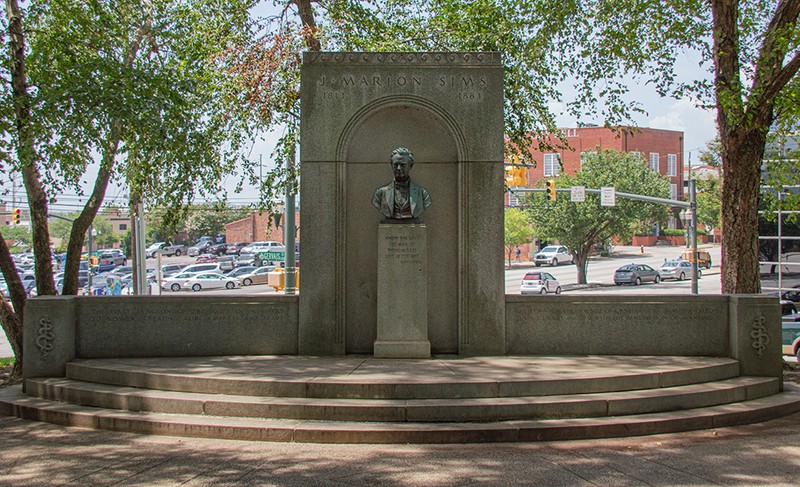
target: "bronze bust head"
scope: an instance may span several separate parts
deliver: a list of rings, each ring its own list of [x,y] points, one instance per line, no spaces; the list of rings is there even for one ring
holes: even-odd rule
[[[390,183],[375,190],[371,203],[379,210],[386,220],[394,222],[417,222],[424,211],[431,203],[431,198],[426,188],[411,181],[409,174],[414,162],[414,156],[409,149],[401,147],[391,152],[390,161],[395,179]]]

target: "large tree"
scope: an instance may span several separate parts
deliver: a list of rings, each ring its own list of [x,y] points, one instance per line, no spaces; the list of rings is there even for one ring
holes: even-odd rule
[[[67,189],[81,193],[84,181],[95,181],[86,204],[74,220],[68,243],[64,293],[76,293],[80,253],[88,229],[101,206],[110,181],[124,182],[134,200],[147,195],[146,203],[170,208],[167,218],[178,219],[184,215],[186,205],[198,194],[218,193],[221,176],[234,171],[254,126],[236,95],[235,88],[221,62],[224,52],[252,33],[247,10],[251,1],[181,0],[118,1],[32,0],[23,11],[16,0],[6,0],[6,15],[1,21],[11,49],[2,53],[0,68],[2,106],[0,113],[2,172],[6,175],[23,175],[33,228],[38,294],[54,294],[48,228],[48,205]],[[5,330],[21,328],[25,297],[11,292],[13,308],[0,297]],[[0,266],[11,285],[17,276],[5,246],[0,247]],[[13,343],[21,333],[8,333]],[[12,343],[16,352],[22,344]]]
[[[517,247],[531,241],[532,237],[532,230],[526,216],[523,211],[513,208],[507,208],[505,211],[504,226],[504,243],[508,261],[508,266],[511,267],[512,257]]]
[[[724,174],[722,214],[723,239],[723,291],[727,293],[759,293],[757,253],[757,203],[762,155],[770,127],[794,126],[800,112],[797,73],[800,63],[798,48],[800,0],[667,0],[659,2],[636,0],[594,0],[579,2],[556,0],[395,0],[375,1],[333,0],[323,3],[289,2],[275,19],[278,28],[258,46],[265,56],[242,54],[241,66],[253,66],[256,59],[264,69],[251,71],[249,100],[265,102],[267,119],[275,122],[277,113],[296,112],[298,51],[304,48],[335,50],[420,50],[427,51],[494,50],[503,52],[506,69],[506,134],[524,157],[526,144],[545,139],[556,128],[551,104],[564,104],[569,113],[582,119],[593,119],[609,125],[624,124],[644,109],[631,93],[631,86],[651,85],[660,95],[693,100],[700,106],[716,109]],[[681,62],[695,58],[705,70],[705,75],[687,77]]]
[[[562,192],[554,201],[545,201],[544,195],[538,194],[530,197],[527,211],[536,236],[542,239],[554,239],[567,246],[573,254],[577,270],[577,283],[586,285],[589,254],[595,244],[609,239],[613,236],[628,236],[639,222],[652,222],[661,223],[666,220],[668,211],[665,205],[618,198],[615,206],[601,206],[599,194],[587,194],[585,203],[571,202]],[[607,150],[587,155],[580,172],[573,176],[563,175],[556,179],[557,187],[568,188],[574,186],[583,186],[594,190],[611,185],[619,192],[664,198],[669,197],[669,182],[643,164],[637,156],[612,150]]]

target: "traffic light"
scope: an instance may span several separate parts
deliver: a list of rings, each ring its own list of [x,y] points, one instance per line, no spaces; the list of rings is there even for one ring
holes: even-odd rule
[[[514,176],[514,169],[516,169],[512,166],[505,166],[505,178],[506,186],[513,186]]]
[[[551,179],[546,181],[546,197],[548,201],[556,201],[557,193],[555,184],[555,180]]]
[[[21,210],[18,208],[14,208],[12,211],[12,221],[14,225],[16,225],[20,224],[21,214]]]
[[[528,168],[524,166],[515,166],[514,186],[527,186],[528,182]]]
[[[525,166],[505,166],[505,177],[506,185],[516,187],[527,186],[528,182],[528,168]]]

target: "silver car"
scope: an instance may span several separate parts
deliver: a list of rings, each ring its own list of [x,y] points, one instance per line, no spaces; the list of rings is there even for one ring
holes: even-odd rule
[[[661,279],[676,279],[681,281],[692,276],[692,263],[686,260],[677,260],[666,262],[658,269],[658,274]],[[701,272],[698,268],[698,279],[701,275]]]

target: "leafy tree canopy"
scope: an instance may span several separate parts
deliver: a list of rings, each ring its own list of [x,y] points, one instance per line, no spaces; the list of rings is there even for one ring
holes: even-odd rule
[[[664,205],[620,198],[616,198],[616,206],[601,207],[599,195],[586,193],[586,202],[574,203],[560,192],[555,202],[545,201],[543,194],[535,194],[529,198],[527,213],[538,237],[542,239],[553,239],[570,248],[574,255],[578,271],[578,283],[586,283],[586,272],[589,254],[593,246],[616,235],[629,236],[637,222],[665,222],[668,214],[668,208]],[[556,179],[556,187],[565,188],[576,186],[583,186],[590,189],[612,186],[618,192],[628,193],[665,198],[669,197],[669,181],[651,170],[636,156],[611,149],[587,155],[580,172],[575,175],[562,175]]]

